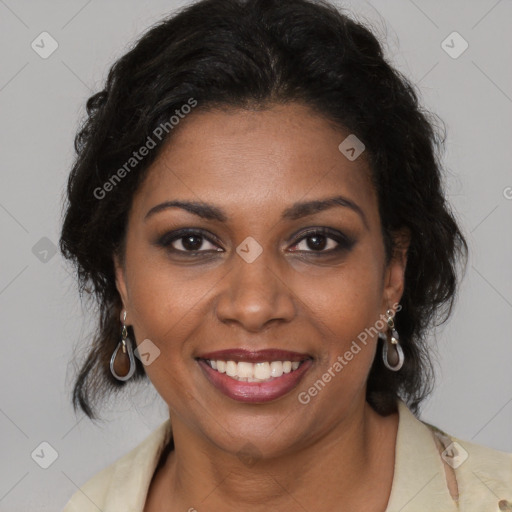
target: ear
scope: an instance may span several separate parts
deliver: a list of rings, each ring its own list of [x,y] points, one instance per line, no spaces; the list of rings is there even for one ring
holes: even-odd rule
[[[403,294],[408,251],[410,243],[410,232],[408,228],[404,228],[394,233],[393,232],[394,247],[391,259],[385,270],[383,298],[383,302],[382,306],[384,312],[393,305],[399,303]]]
[[[113,257],[115,272],[116,287],[120,295],[122,302],[123,308],[127,309],[128,299],[128,295],[126,281],[125,273],[125,269],[118,254],[114,253]]]

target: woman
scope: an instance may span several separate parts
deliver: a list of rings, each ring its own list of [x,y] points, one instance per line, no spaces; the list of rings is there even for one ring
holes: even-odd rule
[[[92,478],[71,499],[64,511],[259,511],[263,510],[482,511],[512,510],[512,455],[458,440],[417,419],[420,404],[433,387],[426,340],[430,326],[448,318],[456,294],[458,264],[466,261],[467,245],[444,197],[436,148],[440,142],[431,120],[422,112],[411,83],[385,61],[378,40],[367,30],[327,4],[305,0],[202,0],[154,27],[112,67],[104,90],[88,99],[88,119],[75,140],[78,156],[69,179],[67,208],[60,241],[62,253],[76,265],[81,290],[95,294],[101,313],[97,334],[74,387],[74,405],[93,419],[103,397],[147,376],[169,407],[169,419],[136,448]]]

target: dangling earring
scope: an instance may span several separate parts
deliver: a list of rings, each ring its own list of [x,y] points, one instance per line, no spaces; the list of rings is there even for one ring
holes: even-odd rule
[[[132,345],[128,335],[127,328],[125,324],[126,318],[126,310],[124,310],[122,324],[123,322],[122,333],[122,338],[111,357],[110,364],[110,369],[113,376],[120,381],[128,381],[133,375],[136,368]]]
[[[399,342],[399,336],[395,328],[393,317],[394,315],[392,310],[388,309],[386,312],[387,319],[386,320],[391,333],[390,342],[388,339],[388,334],[379,333],[379,338],[381,338],[383,342],[383,351],[382,355],[384,364],[390,371],[397,371],[402,368],[404,361],[404,354],[401,346]]]

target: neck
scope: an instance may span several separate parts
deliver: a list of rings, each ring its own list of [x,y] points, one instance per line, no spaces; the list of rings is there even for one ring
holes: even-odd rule
[[[365,401],[361,401],[341,422],[323,435],[306,445],[299,443],[300,448],[272,458],[251,458],[250,453],[241,456],[226,452],[191,430],[177,418],[172,417],[173,434],[175,449],[169,453],[162,470],[161,481],[170,502],[179,503],[183,510],[239,510],[242,503],[245,511],[276,509],[284,511],[302,509],[312,511],[330,509],[361,509],[362,505],[371,506],[373,510],[385,510],[392,485],[398,414],[383,417],[377,414]]]

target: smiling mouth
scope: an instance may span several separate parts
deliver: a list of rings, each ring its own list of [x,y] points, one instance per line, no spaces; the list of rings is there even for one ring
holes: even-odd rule
[[[240,402],[251,403],[267,403],[278,399],[290,393],[304,377],[307,372],[312,368],[314,361],[312,354],[275,348],[270,348],[255,350],[238,347],[198,354],[195,358],[208,382],[227,397]]]
[[[223,374],[237,381],[258,383],[271,381],[285,374],[293,373],[295,371],[310,358],[306,358],[301,361],[264,361],[253,363],[245,361],[235,361],[229,360],[199,359],[207,363],[208,366],[217,372]]]

